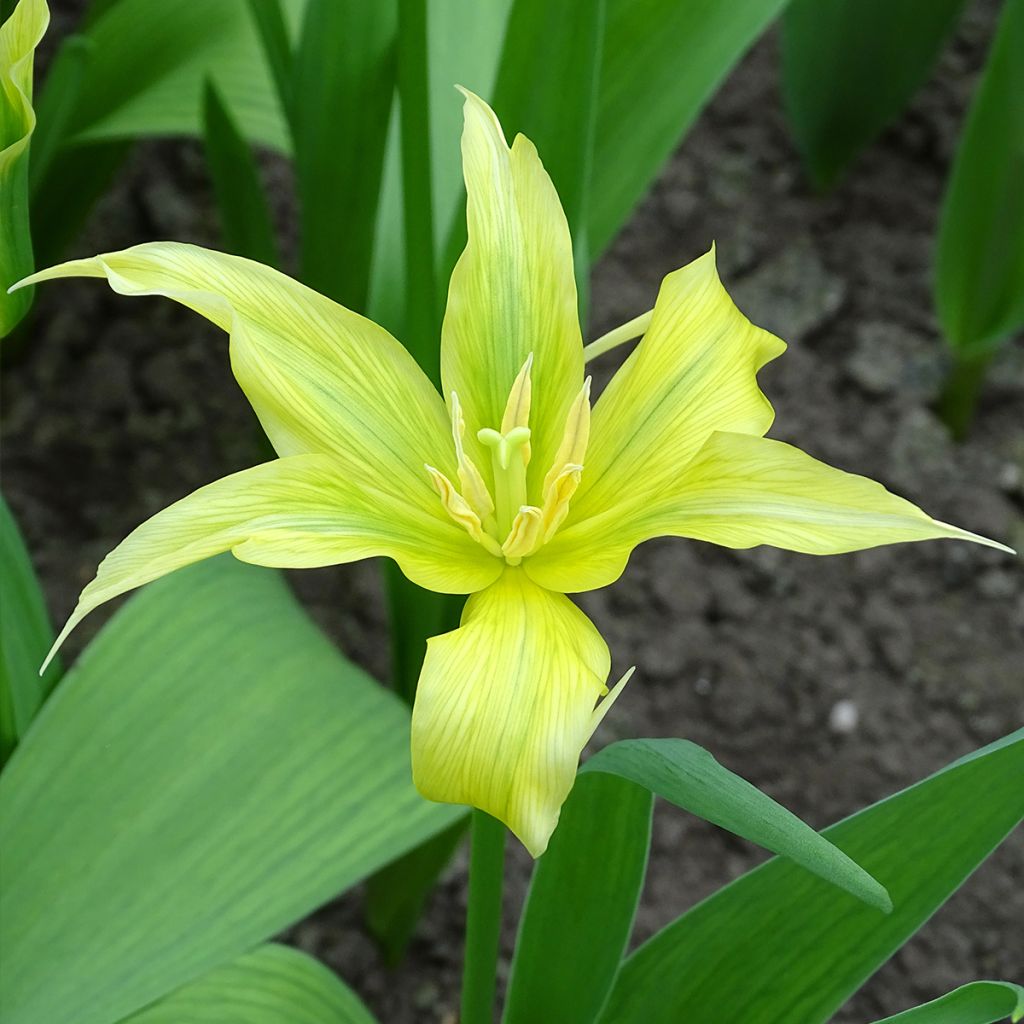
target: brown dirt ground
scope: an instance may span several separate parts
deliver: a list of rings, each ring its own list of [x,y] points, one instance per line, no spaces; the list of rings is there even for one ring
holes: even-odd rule
[[[993,25],[993,2],[973,5],[932,79],[900,121],[860,158],[844,184],[825,198],[812,194],[803,176],[780,108],[775,39],[761,42],[729,79],[594,275],[591,337],[649,307],[664,274],[698,255],[715,238],[724,278],[747,315],[790,341],[790,351],[761,375],[778,415],[773,433],[840,467],[871,475],[947,520],[1024,547],[1024,356],[1018,343],[994,364],[969,441],[956,446],[932,410],[945,359],[931,307],[929,277],[932,239],[945,175]],[[686,735],[816,826],[824,826],[1021,725],[1024,652],[1024,580],[1019,563],[981,547],[939,542],[819,559],[765,549],[737,553],[697,543],[654,542],[638,550],[620,583],[580,599],[610,643],[617,668],[638,664],[637,678],[603,728],[603,738]],[[222,336],[190,314],[159,300],[127,301],[90,282],[75,281],[41,290],[30,350],[4,373],[3,489],[25,531],[55,619],[63,620],[102,555],[144,518],[205,482],[263,459],[247,405],[232,381]],[[1024,962],[1024,836],[1018,831],[835,1019],[840,1022],[869,1021],[978,977],[1020,979]],[[402,967],[385,972],[362,925],[358,890],[293,928],[290,938],[338,970],[388,1024],[454,1019],[467,868],[462,855],[444,875]],[[216,220],[199,148],[192,142],[161,142],[142,146],[73,249],[81,255],[163,236],[216,245]],[[673,808],[659,807],[637,940],[762,859],[758,850]],[[365,565],[295,574],[295,586],[343,650],[383,679],[387,672],[386,620],[376,567]],[[530,864],[519,850],[511,857],[505,967]],[[101,614],[68,645],[73,654],[101,622]],[[616,359],[597,370],[603,383]]]

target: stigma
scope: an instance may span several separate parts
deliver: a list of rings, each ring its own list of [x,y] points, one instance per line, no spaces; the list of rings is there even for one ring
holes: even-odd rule
[[[485,482],[484,476],[465,450],[465,422],[457,393],[451,392],[450,405],[459,487],[433,466],[425,467],[449,516],[491,553],[516,566],[550,540],[568,514],[569,503],[581,480],[590,424],[590,380],[588,376],[568,411],[560,447],[532,503],[527,470],[532,454],[529,420],[532,397],[531,370],[534,356],[530,354],[513,382],[499,429],[483,425],[475,434],[482,449],[489,455],[491,487]]]

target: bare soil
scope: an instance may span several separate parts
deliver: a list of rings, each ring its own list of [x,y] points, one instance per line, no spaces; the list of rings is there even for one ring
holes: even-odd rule
[[[773,434],[843,468],[872,476],[946,520],[1024,548],[1024,354],[1018,342],[993,365],[969,439],[956,445],[932,410],[946,360],[929,296],[932,243],[942,191],[960,125],[992,34],[995,3],[973,4],[933,77],[905,115],[855,163],[845,183],[826,197],[814,195],[804,178],[780,106],[775,38],[755,46],[715,99],[594,274],[590,338],[650,307],[662,277],[717,242],[722,274],[744,312],[791,343],[789,351],[761,375],[778,413]],[[1024,578],[1019,561],[971,545],[935,542],[819,559],[767,549],[738,552],[672,540],[641,547],[620,583],[579,600],[611,644],[616,669],[637,663],[637,677],[604,726],[600,741],[641,735],[689,737],[816,826],[829,824],[1019,726],[1024,716]],[[3,375],[3,488],[25,532],[55,620],[62,621],[102,555],[144,518],[204,483],[265,458],[251,412],[231,377],[224,338],[208,324],[165,301],[121,299],[93,282],[74,281],[42,288],[27,350]],[[1024,836],[1018,831],[835,1019],[867,1022],[976,978],[1021,979],[1024,954]],[[348,893],[291,930],[288,937],[338,970],[387,1024],[455,1020],[466,873],[464,854],[447,870],[401,967],[387,972],[361,922],[361,892]],[[162,237],[217,245],[216,218],[200,150],[192,141],[143,145],[72,249],[77,256]],[[658,809],[647,885],[638,918],[638,941],[763,858],[758,849],[664,805]],[[377,566],[366,564],[292,575],[300,594],[341,648],[383,680],[388,672],[386,619]],[[511,856],[504,957],[510,956],[514,918],[528,881],[529,859],[519,849]],[[99,613],[68,645],[73,654],[105,617]],[[617,358],[610,355],[596,372],[606,380]]]

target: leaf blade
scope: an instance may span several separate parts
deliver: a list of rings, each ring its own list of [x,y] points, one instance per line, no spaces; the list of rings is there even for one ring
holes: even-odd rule
[[[1007,982],[980,981],[967,984],[937,999],[875,1022],[875,1024],[993,1024],[1008,1017],[1014,1022],[1019,1021],[1024,1014],[1024,988]]]
[[[790,812],[748,782],[721,766],[709,752],[691,742],[677,739],[642,739],[616,742],[595,754],[581,769],[581,773],[592,771],[611,772],[646,788],[698,816],[785,857],[885,914],[893,909],[886,890],[861,867]]]
[[[936,910],[1024,816],[1024,792],[1018,783],[1024,769],[1024,729],[951,764],[932,776],[825,830],[824,835],[885,882],[894,900],[894,912],[883,919],[845,894],[778,857],[745,875],[679,917],[626,959],[601,1022],[605,1024],[664,1024],[699,1015],[712,1006],[718,1019],[742,1016],[746,1024],[822,1024]]]
[[[227,1021],[243,1020],[248,1024],[374,1024],[374,1019],[355,994],[332,972],[313,958],[293,948],[271,943],[257,948],[193,981],[125,1020],[124,1024],[221,1024]]]
[[[962,135],[942,207],[936,251],[935,298],[944,333],[954,349],[964,357],[981,356],[1024,324],[1024,160],[1024,65],[1019,56],[1024,49],[1024,1],[1006,0],[995,38]]]
[[[453,821],[461,809],[430,805],[413,790],[409,765],[407,712],[399,701],[342,659],[302,612],[277,574],[222,558],[195,565],[146,588],[120,611],[67,676],[0,777],[0,804],[7,827],[2,838],[3,882],[0,897],[5,1007],[9,1020],[104,1024],[118,1019],[254,945]]]
[[[532,1024],[543,1019],[566,1024],[590,1024],[596,1017],[610,989],[631,932],[648,859],[653,798],[645,788],[610,774],[594,773],[580,777],[562,810],[562,815],[547,852],[537,862],[521,919],[502,1024]]]

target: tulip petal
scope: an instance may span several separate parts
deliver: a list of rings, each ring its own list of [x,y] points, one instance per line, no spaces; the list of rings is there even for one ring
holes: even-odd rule
[[[246,259],[180,243],[158,242],[68,263],[35,274],[24,283],[74,276],[105,277],[114,290],[125,295],[164,295],[196,311],[229,333],[233,370],[277,452],[283,456],[310,453],[338,454],[356,469],[361,479],[400,500],[433,510],[438,500],[423,465],[426,461],[451,475],[455,471],[449,420],[442,400],[408,352],[384,329],[271,268]]]
[[[535,858],[543,853],[573,784],[580,754],[593,729],[595,703],[605,690],[610,661],[607,646],[589,619],[565,596],[538,588],[518,569],[507,569],[497,582],[468,600],[459,629],[431,639],[418,687],[412,721],[412,759],[414,780],[421,793],[432,800],[475,805],[507,824]]]
[[[751,324],[735,306],[718,277],[714,249],[663,280],[647,333],[595,403],[585,467],[566,525],[596,515],[625,497],[651,499],[675,478],[715,430],[763,435],[772,423],[773,410],[756,383],[757,370],[785,350],[784,342]]]
[[[555,189],[530,141],[520,134],[509,149],[495,114],[480,98],[466,91],[462,153],[467,195],[468,243],[453,271],[442,331],[441,362],[445,396],[458,393],[469,429],[466,444],[475,462],[489,473],[490,460],[475,438],[478,429],[500,427],[512,384],[531,353],[533,402],[530,419],[532,455],[528,479],[538,482],[548,470],[562,435],[566,413],[583,380],[583,355],[569,229]]]
[[[656,536],[677,536],[707,541],[732,548],[748,548],[762,544],[815,555],[836,554],[893,543],[943,538],[966,540],[1014,553],[1002,544],[933,519],[909,501],[895,495],[876,481],[836,469],[783,442],[746,434],[720,432],[713,435],[664,495],[644,507],[637,505],[582,522],[559,533],[552,542],[526,564],[530,574],[540,585],[587,589],[611,582],[622,572],[633,546]]]
[[[502,563],[488,554],[446,516],[438,502],[433,513],[408,503],[399,503],[358,480],[343,460],[333,456],[313,454],[276,460],[215,481],[159,512],[137,528],[104,559],[57,640],[50,657],[76,625],[97,606],[125,592],[192,563],[229,550],[242,561],[274,567],[306,568],[337,564],[380,555],[394,558],[408,577],[423,586],[444,592],[463,593],[489,586],[502,571]]]

